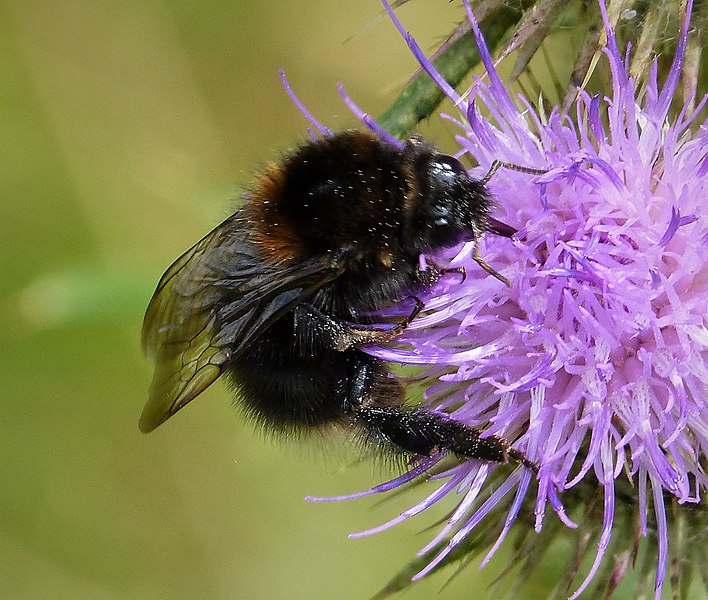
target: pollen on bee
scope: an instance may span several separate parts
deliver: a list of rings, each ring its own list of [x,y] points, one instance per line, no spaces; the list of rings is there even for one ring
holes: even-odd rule
[[[392,267],[393,259],[391,253],[386,251],[379,254],[378,259],[380,264],[387,269]]]

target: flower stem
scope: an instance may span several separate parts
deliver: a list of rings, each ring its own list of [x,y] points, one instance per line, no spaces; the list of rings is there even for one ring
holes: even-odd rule
[[[393,135],[400,138],[408,136],[414,129],[418,123],[432,114],[445,96],[428,75],[420,70],[410,81],[391,105],[377,120],[384,129]],[[456,87],[462,80],[480,61],[471,32],[467,32],[450,43],[433,62],[436,69],[452,87]],[[492,50],[510,37],[521,15],[519,10],[503,7],[489,15],[484,24],[485,37]]]

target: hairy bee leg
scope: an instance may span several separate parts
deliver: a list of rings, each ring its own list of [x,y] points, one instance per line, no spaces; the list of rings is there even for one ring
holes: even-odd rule
[[[496,436],[481,437],[481,432],[445,416],[420,409],[416,410],[407,410],[397,407],[362,406],[357,412],[358,420],[366,423],[370,434],[375,433],[378,437],[382,435],[392,443],[405,451],[428,456],[440,450],[452,453],[462,458],[498,463],[517,462],[537,473],[538,467],[520,451],[511,448],[509,440]]]
[[[415,306],[409,315],[393,327],[388,329],[372,328],[359,328],[349,323],[326,314],[311,305],[305,304],[299,306],[294,310],[296,329],[305,331],[311,326],[317,327],[327,339],[327,346],[335,350],[342,352],[354,347],[372,344],[379,344],[390,341],[402,333],[421,311],[424,307],[423,301],[414,296]]]
[[[440,450],[455,454],[462,458],[498,463],[517,462],[537,473],[538,467],[520,451],[512,448],[508,439],[496,436],[481,437],[481,432],[447,416],[422,409],[407,409],[401,406],[384,404],[394,396],[391,389],[394,385],[400,402],[402,395],[401,385],[390,379],[382,362],[364,355],[354,359],[353,372],[349,378],[350,386],[344,413],[351,415],[364,430],[368,440],[391,445],[410,453],[429,456]]]

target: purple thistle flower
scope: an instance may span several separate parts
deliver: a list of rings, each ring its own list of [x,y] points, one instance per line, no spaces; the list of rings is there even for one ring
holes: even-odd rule
[[[641,537],[656,527],[655,597],[660,598],[669,556],[669,529],[665,504],[671,498],[680,505],[700,503],[708,483],[705,458],[708,447],[708,239],[708,127],[695,125],[706,98],[689,115],[687,105],[673,118],[670,112],[682,67],[692,5],[689,1],[673,65],[662,86],[654,62],[641,98],[600,2],[608,40],[605,55],[612,73],[612,92],[604,98],[579,91],[573,118],[556,108],[543,117],[524,97],[514,101],[498,76],[469,5],[468,15],[487,74],[462,97],[445,85],[387,5],[387,10],[421,64],[462,111],[463,120],[446,117],[460,127],[458,156],[468,155],[481,166],[474,173],[481,179],[494,159],[547,171],[538,177],[502,168],[487,184],[497,201],[493,217],[519,230],[511,239],[487,234],[479,243],[482,257],[512,283],[508,287],[482,270],[473,258],[473,245],[466,245],[448,259],[451,268],[463,267],[467,278],[446,277],[423,298],[427,310],[398,339],[395,347],[370,348],[373,355],[398,364],[428,366],[431,384],[425,395],[426,405],[491,434],[507,438],[540,468],[537,476],[520,465],[507,476],[508,467],[472,461],[450,467],[442,455],[423,460],[403,476],[363,492],[333,499],[347,499],[393,490],[425,474],[440,484],[430,495],[388,523],[354,536],[378,532],[419,514],[452,493],[461,499],[440,532],[419,554],[430,560],[412,579],[421,578],[446,561],[500,505],[505,497],[512,496],[503,525],[482,564],[489,562],[527,502],[532,502],[537,533],[549,522],[545,515],[548,504],[567,527],[575,527],[560,502],[591,481],[602,493],[602,519],[594,561],[571,598],[579,597],[599,571],[616,527],[619,494],[629,490],[638,515]],[[613,590],[627,569],[629,552],[618,556],[608,578]],[[346,97],[348,104],[371,129],[377,126]]]

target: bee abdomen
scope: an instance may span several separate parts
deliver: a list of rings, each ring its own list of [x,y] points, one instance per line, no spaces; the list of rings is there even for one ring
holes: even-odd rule
[[[310,348],[306,350],[294,348],[294,338],[291,319],[284,318],[277,322],[258,343],[247,349],[227,370],[228,376],[238,393],[240,403],[248,414],[267,428],[287,432],[312,429],[342,420],[343,391],[342,387],[346,377],[346,361],[344,353]]]

